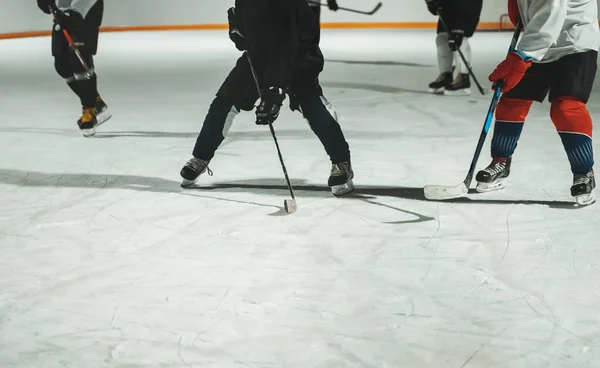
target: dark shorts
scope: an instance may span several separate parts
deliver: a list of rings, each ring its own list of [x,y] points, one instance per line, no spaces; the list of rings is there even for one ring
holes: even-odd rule
[[[534,63],[528,70],[523,78],[516,87],[505,94],[506,97],[541,102],[549,95],[549,101],[559,97],[571,97],[579,99],[587,103],[591,94],[596,74],[598,51],[590,51],[568,55],[556,61],[549,63]]]
[[[77,43],[82,41],[85,45],[83,50],[86,54],[93,55],[97,53],[99,34],[99,29],[102,21],[103,13],[103,1],[98,1],[90,10],[83,22],[83,24],[76,30],[72,30],[70,36]],[[52,55],[56,56],[69,52],[69,45],[61,29],[57,30],[56,24],[53,24],[52,39]]]

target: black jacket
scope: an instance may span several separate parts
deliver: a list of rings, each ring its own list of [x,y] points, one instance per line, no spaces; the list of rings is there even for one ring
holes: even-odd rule
[[[246,39],[246,47],[258,75],[261,88],[276,87],[287,88],[291,86],[300,75],[304,78],[316,78],[323,68],[324,61],[319,46],[319,24],[318,19],[305,0],[236,0],[236,13],[240,18],[244,28],[243,33]]]

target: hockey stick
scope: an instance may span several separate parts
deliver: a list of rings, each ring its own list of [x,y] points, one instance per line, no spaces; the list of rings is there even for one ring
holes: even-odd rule
[[[287,171],[273,126],[271,122],[269,125],[270,131],[275,144],[280,162],[284,175],[289,191],[290,191],[291,199],[284,200],[284,208],[287,213],[292,213],[296,212],[297,208],[297,204],[295,198],[293,190]],[[252,74],[260,98],[262,98],[260,86],[258,78],[250,56],[247,50],[246,54]]]
[[[380,10],[383,4],[379,2],[372,11],[363,11],[355,9],[348,8],[342,7],[338,7],[338,10],[341,10],[360,14],[367,15],[373,15]],[[306,2],[313,4],[319,5],[324,7],[328,7],[328,5],[316,0],[309,0]]]
[[[454,186],[432,185],[428,185],[424,187],[424,195],[427,200],[444,200],[460,198],[466,195],[473,179],[476,166],[491,125],[496,107],[500,98],[503,81],[496,83],[494,94],[485,121],[469,170],[465,179],[461,184]],[[514,33],[509,52],[515,48],[521,32],[522,26],[519,22]]]
[[[69,46],[76,56],[80,62],[83,67],[85,72],[82,76],[76,73],[75,72],[74,76],[76,80],[88,80],[92,78],[93,74],[80,52],[75,45],[73,40],[68,31],[62,26],[58,20],[60,17],[59,15],[61,11],[54,3],[49,4],[49,9],[53,15],[56,22],[60,27],[64,36],[68,42]]]
[[[469,73],[469,74],[474,81],[479,91],[482,95],[485,95],[485,92],[475,75],[470,65],[467,61],[460,47],[457,50],[459,54],[459,55],[466,67]],[[439,19],[442,25],[450,32],[446,24],[441,16],[442,15],[439,15]]]

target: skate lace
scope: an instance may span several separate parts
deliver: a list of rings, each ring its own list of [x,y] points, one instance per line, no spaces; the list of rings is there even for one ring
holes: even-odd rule
[[[493,163],[484,170],[493,176],[498,174],[505,170],[506,166],[506,162],[497,162]]]
[[[191,167],[196,171],[202,173],[206,171],[207,172],[209,176],[213,176],[213,172],[212,171],[208,166],[208,161],[197,159],[192,159],[188,161],[187,165]]]
[[[574,176],[573,185],[586,184],[588,184],[590,181],[591,180],[589,176],[587,175],[579,174],[575,174]]]
[[[349,165],[346,163],[339,163],[337,164],[333,164],[332,167],[331,172],[331,176],[340,176],[345,174],[349,171],[348,168]]]
[[[443,73],[438,76],[438,78],[433,82],[436,83],[440,83],[446,80],[446,75],[447,74]]]

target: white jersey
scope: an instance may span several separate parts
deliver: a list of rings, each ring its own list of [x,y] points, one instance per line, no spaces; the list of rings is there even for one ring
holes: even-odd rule
[[[550,62],[555,61],[567,55],[592,50],[598,50],[600,46],[600,34],[598,20],[598,9],[597,0],[517,0],[519,6],[521,18],[525,26],[523,35],[516,49],[538,62]]]
[[[64,10],[72,9],[78,12],[85,18],[90,10],[96,3],[99,0],[56,0],[56,4],[59,9]]]

